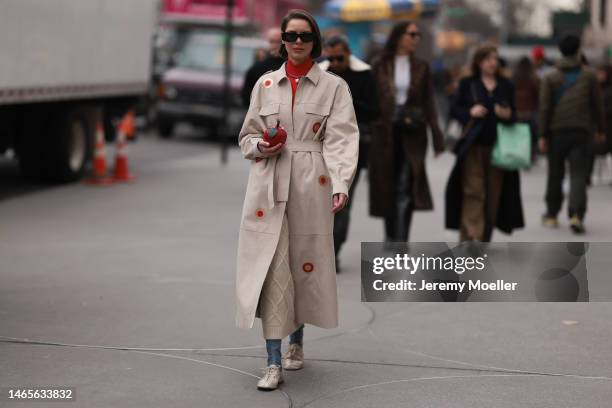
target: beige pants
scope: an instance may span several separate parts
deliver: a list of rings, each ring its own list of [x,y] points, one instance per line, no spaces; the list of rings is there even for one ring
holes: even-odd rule
[[[283,217],[279,241],[261,291],[258,307],[260,316],[262,320],[264,339],[282,339],[296,330],[300,325],[295,323],[294,302],[294,285],[289,262],[289,236],[287,216],[286,213]]]
[[[501,170],[491,165],[491,153],[492,147],[475,145],[470,147],[463,162],[462,176],[463,196],[463,203],[461,220],[460,241],[474,239],[484,242],[490,242],[496,222],[503,174]]]

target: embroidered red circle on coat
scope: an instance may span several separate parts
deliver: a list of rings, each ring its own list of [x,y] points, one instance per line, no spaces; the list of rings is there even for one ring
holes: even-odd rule
[[[261,209],[257,209],[256,212],[256,216],[259,218],[263,218],[265,214],[263,210]]]
[[[313,130],[314,134],[315,133],[320,129],[321,123],[317,122],[313,125],[312,131]]]
[[[269,79],[264,80],[263,85],[265,86],[263,87],[270,88],[271,86],[273,81],[272,80],[272,79],[267,78]]]
[[[319,183],[322,187],[323,186],[327,184],[327,177],[323,175],[322,174],[319,178]]]
[[[303,264],[303,271],[308,273],[313,271],[314,267],[312,263],[308,262]]]

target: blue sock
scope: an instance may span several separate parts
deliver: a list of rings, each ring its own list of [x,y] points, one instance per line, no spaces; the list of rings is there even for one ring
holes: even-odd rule
[[[281,339],[266,339],[266,347],[268,356],[267,365],[276,365],[281,366]]]
[[[299,344],[301,347],[303,344],[303,337],[304,325],[302,324],[299,328],[290,335],[290,344]]]

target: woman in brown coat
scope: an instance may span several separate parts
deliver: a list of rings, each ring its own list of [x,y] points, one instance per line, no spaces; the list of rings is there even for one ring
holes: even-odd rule
[[[337,76],[322,70],[313,60],[321,54],[321,39],[315,19],[303,10],[293,10],[283,19],[281,55],[288,60],[278,70],[264,74],[254,86],[248,111],[239,136],[239,143],[244,157],[251,161],[239,235],[236,286],[236,324],[242,328],[252,328],[256,316],[261,318],[269,360],[264,375],[258,382],[258,389],[275,390],[283,380],[281,368],[295,370],[302,368],[304,363],[302,344],[303,324],[307,323],[326,328],[338,327],[338,320],[335,259],[332,233],[334,214],[344,207],[357,165],[359,136],[351,95],[347,83]],[[275,144],[262,139],[265,133],[276,138],[282,133],[280,126],[286,131],[286,143]],[[281,340],[291,334],[289,348],[281,362]]]
[[[409,21],[402,21],[393,27],[382,54],[373,64],[372,70],[377,81],[380,96],[381,118],[372,125],[372,140],[369,159],[370,195],[370,215],[385,218],[385,242],[408,242],[413,210],[432,210],[433,205],[425,167],[425,158],[427,150],[427,126],[431,128],[436,158],[444,149],[443,137],[438,125],[430,69],[428,63],[413,56],[422,34],[417,25]]]

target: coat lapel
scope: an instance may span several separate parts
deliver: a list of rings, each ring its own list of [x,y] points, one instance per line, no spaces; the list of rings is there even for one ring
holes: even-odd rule
[[[409,58],[410,64],[410,82],[408,91],[408,95],[407,102],[411,99],[410,97],[415,94],[416,90],[417,82],[417,78],[419,73],[418,70],[418,65],[412,55],[411,54]]]
[[[394,99],[392,100],[394,101],[396,89],[395,87],[394,76],[394,61],[388,61],[386,64],[386,72],[388,84],[390,92],[390,97]]]

